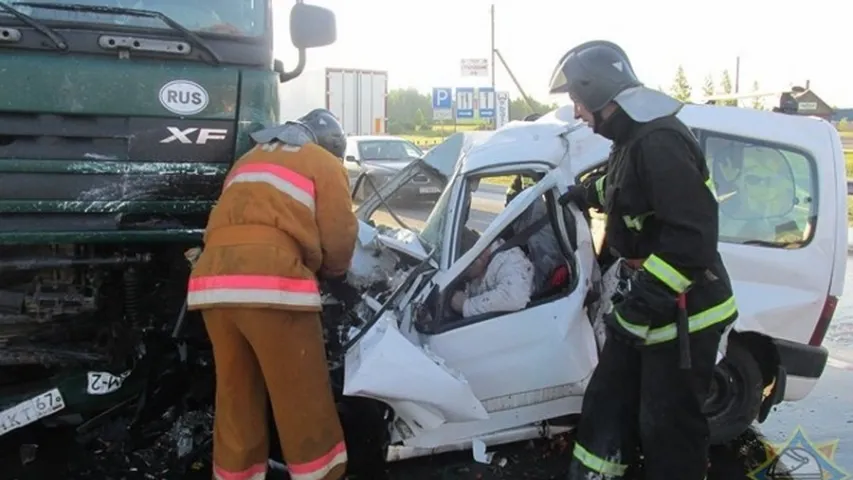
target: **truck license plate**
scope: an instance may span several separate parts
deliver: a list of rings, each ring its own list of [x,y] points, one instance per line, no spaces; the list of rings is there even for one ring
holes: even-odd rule
[[[436,193],[440,193],[440,189],[437,187],[422,187],[419,189],[419,193],[424,194]]]
[[[4,435],[9,432],[35,422],[44,417],[49,416],[67,407],[59,390],[55,388],[26,400],[18,404],[0,412],[0,436]]]

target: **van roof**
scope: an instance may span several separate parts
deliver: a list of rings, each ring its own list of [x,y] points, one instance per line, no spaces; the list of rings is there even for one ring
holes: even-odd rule
[[[593,133],[591,128],[574,118],[573,107],[568,105],[551,112],[534,122],[514,121],[499,129],[488,139],[468,152],[461,169],[464,174],[485,168],[516,164],[532,160],[546,163],[540,168],[548,169],[563,165],[575,173],[580,172],[597,164],[608,154],[611,142]],[[825,154],[830,126],[824,119],[727,106],[686,104],[677,116],[690,127],[787,145],[796,150],[806,150],[815,155]],[[570,143],[570,162],[564,157],[566,138]]]

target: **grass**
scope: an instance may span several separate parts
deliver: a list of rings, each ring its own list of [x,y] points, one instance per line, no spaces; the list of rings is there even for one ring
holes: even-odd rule
[[[427,147],[431,147],[443,142],[446,137],[456,132],[471,131],[478,129],[479,124],[460,124],[458,125],[433,125],[431,130],[422,133],[414,132],[398,135],[397,136],[408,140],[423,148]]]
[[[509,187],[515,177],[516,176],[504,176],[488,177],[483,179],[482,182],[486,184],[502,186]]]
[[[846,169],[848,178],[853,178],[853,150],[845,150],[844,154],[845,158]]]

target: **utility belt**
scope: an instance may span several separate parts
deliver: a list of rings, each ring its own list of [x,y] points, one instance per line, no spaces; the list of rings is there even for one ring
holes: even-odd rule
[[[707,285],[720,279],[710,271],[706,269],[697,279],[693,279],[690,288],[675,296],[676,310],[676,317],[675,321],[679,351],[679,367],[689,371],[692,367],[689,336],[690,334],[689,317],[687,309],[687,296],[690,290],[697,286]],[[631,289],[631,283],[639,271],[643,270],[643,265],[646,259],[642,258],[636,259],[620,257],[622,261],[622,267],[619,273],[620,282],[617,291],[617,295],[627,296]]]

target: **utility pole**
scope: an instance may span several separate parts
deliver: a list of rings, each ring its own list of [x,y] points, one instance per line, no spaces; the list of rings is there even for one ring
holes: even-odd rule
[[[735,88],[735,93],[739,93],[740,73],[740,59],[739,55],[736,59],[735,79],[735,83],[734,90]]]
[[[496,97],[496,71],[495,54],[496,50],[495,41],[495,6],[493,2],[490,9],[491,29],[491,60],[490,64],[491,76],[491,85],[493,93]],[[492,120],[493,126],[496,130],[497,126],[497,116],[495,115]]]

